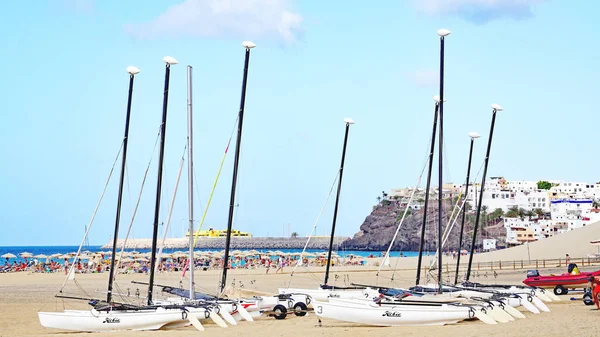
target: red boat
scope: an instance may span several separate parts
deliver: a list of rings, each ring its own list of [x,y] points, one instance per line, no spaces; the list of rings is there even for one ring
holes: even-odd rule
[[[560,275],[540,275],[537,270],[531,270],[527,272],[527,278],[522,282],[525,284],[533,287],[548,288],[553,288],[556,295],[568,294],[568,289],[583,288],[589,287],[589,278],[592,276],[600,276],[600,270],[593,272],[579,272],[575,264],[570,264],[567,272]]]

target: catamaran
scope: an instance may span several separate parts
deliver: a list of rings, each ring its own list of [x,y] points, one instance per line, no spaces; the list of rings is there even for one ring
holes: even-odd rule
[[[199,237],[200,228],[194,233],[193,219],[193,147],[192,114],[192,68],[188,65],[188,179],[189,233],[195,234],[189,236],[189,250],[188,263],[190,282],[189,280],[190,290],[164,285],[158,285],[163,291],[172,296],[160,302],[166,305],[182,305],[193,312],[193,308],[208,306],[213,309],[213,315],[216,320],[220,314],[227,323],[237,326],[237,321],[244,319],[250,321],[259,316],[265,311],[275,312],[275,318],[285,318],[287,310],[295,310],[298,316],[306,315],[306,296],[297,294],[281,296],[256,296],[252,298],[236,298],[230,299],[217,295],[210,295],[194,291],[194,266],[193,261],[195,241]],[[250,52],[256,45],[250,41],[245,41],[241,44],[245,50],[245,57],[240,108],[238,113],[236,147],[230,205],[235,204],[235,190],[240,151],[246,88],[248,73]],[[225,289],[229,257],[230,238],[234,234],[232,230],[233,220],[233,206],[229,210],[228,227],[226,234],[226,244],[223,271],[223,277],[221,283],[221,294]],[[202,311],[197,318],[202,319]],[[229,147],[229,142],[225,153]]]
[[[324,282],[320,287],[314,289],[292,288],[278,288],[279,293],[283,295],[290,294],[304,294],[311,297],[314,300],[319,300],[323,301],[332,298],[348,298],[363,297],[365,294],[365,287],[341,287],[333,286],[328,284],[329,278],[329,274],[331,263],[333,244],[335,233],[335,229],[341,188],[346,151],[350,125],[354,124],[353,120],[349,118],[344,118],[345,128],[345,134],[341,162],[339,170],[339,176],[336,199],[334,209],[333,220],[328,252]]]
[[[477,318],[488,324],[498,324],[495,320],[487,315],[485,309],[453,303],[441,303],[427,302],[421,303],[385,300],[375,304],[372,300],[352,299],[338,299],[330,298],[328,302],[314,301],[315,314],[321,318],[326,318],[374,326],[413,326],[453,324],[463,320]]]
[[[165,305],[155,304],[152,300],[152,293],[158,220],[164,148],[170,67],[178,62],[173,58],[168,56],[162,59],[165,63],[165,93],[163,105],[163,120],[161,126],[161,148],[159,164],[157,195],[157,201],[155,209],[155,221],[149,286],[146,306],[113,302],[113,282],[115,271],[116,250],[125,170],[130,117],[134,78],[139,73],[139,69],[132,66],[127,68],[130,78],[125,130],[122,146],[123,150],[115,226],[115,233],[113,239],[113,248],[106,301],[95,299],[57,295],[58,298],[85,300],[93,307],[89,310],[65,310],[61,312],[37,312],[42,327],[89,332],[129,330],[153,330],[184,322],[189,322],[199,329],[203,329],[197,317],[201,312],[204,318],[209,318],[212,309],[208,306],[192,308],[179,305]],[[73,278],[75,263],[73,263],[66,279]],[[91,226],[88,226],[84,238],[88,235]]]
[[[320,317],[330,318],[364,324],[373,325],[421,325],[450,324],[461,320],[477,317],[486,323],[507,322],[524,316],[509,305],[521,304],[520,301],[511,300],[510,296],[496,291],[481,291],[473,289],[460,289],[444,287],[442,283],[442,266],[441,262],[442,254],[442,185],[443,113],[443,84],[444,38],[450,34],[449,30],[442,29],[437,32],[440,37],[441,50],[440,71],[440,96],[433,97],[436,102],[430,155],[428,161],[429,167],[421,241],[416,284],[420,289],[407,290],[407,295],[418,295],[419,297],[409,296],[398,299],[385,296],[381,288],[374,287],[381,295],[375,302],[364,298],[342,299],[330,298],[328,302],[314,301],[315,312]],[[436,130],[436,125],[438,118],[440,123],[439,134],[440,155],[439,164],[438,233],[437,269],[438,275],[437,280],[438,284],[427,287],[420,286],[419,277],[427,210]],[[540,301],[532,294],[530,298]],[[389,250],[384,258],[389,258]],[[425,290],[419,294],[416,290]],[[393,291],[403,291],[398,288]],[[541,303],[540,307],[545,306]]]

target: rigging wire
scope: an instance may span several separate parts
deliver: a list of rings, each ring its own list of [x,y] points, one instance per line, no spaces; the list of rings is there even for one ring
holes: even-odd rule
[[[321,209],[318,215],[308,236],[307,240],[301,253],[299,259],[297,263],[292,271],[290,276],[293,276],[295,271],[297,267],[303,264],[303,257],[311,238],[313,234],[316,230],[317,225],[324,211],[333,191],[340,174],[340,170],[337,170],[337,172],[328,194],[326,200]]]
[[[153,151],[144,174],[139,193],[137,201],[132,214],[127,233],[124,240],[120,251],[118,255],[118,259],[115,265],[115,270],[109,272],[113,273],[113,279],[116,278],[117,272],[119,270],[119,266],[122,259],[123,253],[127,243],[130,234],[132,229],[133,223],[137,213],[138,207],[140,203],[145,184],[149,170],[155,154],[156,154],[156,150],[158,143],[160,135],[160,128],[155,141],[155,142]],[[117,258],[116,256],[112,258]]]
[[[202,207],[202,201],[199,190],[200,190],[197,177],[196,174],[196,166],[194,165],[192,174],[193,174],[194,191],[196,195],[196,199],[198,202],[194,204],[194,206],[199,204],[200,209],[200,213],[204,213],[204,207]],[[193,222],[200,222],[197,220],[193,220],[192,218]],[[189,234],[192,235],[192,233]]]
[[[419,178],[417,181],[420,181],[421,177],[422,176],[425,169],[425,168],[429,162],[430,152],[429,146],[433,140],[433,135],[429,136],[429,141],[425,144],[427,144],[425,154],[426,152],[426,154],[423,160],[423,169]],[[394,265],[390,279],[391,282],[394,282],[395,278],[395,272],[397,268],[399,261],[399,259],[397,259],[395,264]],[[377,284],[379,279],[379,274],[381,270],[381,266],[376,274],[377,278]],[[381,264],[381,265],[385,264],[386,261],[385,256]],[[413,189],[418,190],[419,186],[415,186]],[[429,194],[429,191],[425,190],[425,194]],[[409,202],[406,207],[408,208],[411,204]],[[429,211],[426,209],[424,209],[424,213],[425,212]],[[390,248],[393,244],[393,241],[390,245]],[[400,223],[399,226],[400,228]]]
[[[417,180],[417,186],[414,187],[414,191],[413,192],[419,189],[420,181],[426,169],[427,165],[429,162],[429,154],[427,154],[424,159],[423,162],[423,168],[419,177]],[[396,259],[390,279],[392,281],[394,281],[395,277],[395,273],[400,259]],[[386,260],[385,257],[384,258],[377,273],[376,272],[376,276],[378,276],[381,269],[381,265],[383,265]],[[398,226],[396,233],[397,234],[404,218],[404,214],[401,222]],[[406,206],[406,210],[407,208],[408,209],[410,205],[410,201],[409,201]],[[393,241],[392,241],[388,250],[388,252],[391,248],[393,244]],[[431,135],[429,138],[430,140],[429,145],[432,140],[432,139]],[[429,191],[425,191],[425,193],[429,193]],[[427,150],[426,153],[429,153],[429,150]],[[426,208],[424,211],[427,212]],[[411,194],[411,200],[412,198],[413,194],[412,196]],[[387,256],[389,253],[386,253]],[[389,260],[389,255],[388,258]]]
[[[385,261],[389,261],[390,256],[390,252],[394,244],[400,229],[401,228],[409,209],[409,206],[412,201],[416,191],[420,185],[422,177],[427,167],[428,159],[423,167],[415,185],[415,187],[411,193],[409,200],[405,209],[402,217],[398,225],[390,244],[382,262],[380,265],[376,274],[378,276],[380,271],[382,267],[386,264]]]
[[[74,275],[74,270],[76,262],[79,260],[79,256],[81,252],[82,247],[88,235],[97,213],[106,191],[109,183],[122,150],[123,148],[124,142],[123,140],[120,147],[109,174],[103,190],[97,204],[91,219],[86,228],[86,231],[83,239],[74,258],[73,264],[72,264],[68,273],[59,291],[61,293],[64,287],[65,287],[66,283],[71,275]]]
[[[203,225],[214,194],[221,172],[228,152],[233,135],[235,131],[235,125],[237,124],[239,116],[235,120],[234,126],[232,130],[225,150],[214,182],[212,188],[211,192],[208,199],[207,204],[205,208],[201,219],[199,225],[198,229],[194,235],[193,245],[195,248],[199,235],[200,231]]]
[[[125,170],[127,187],[128,203],[128,207],[127,207],[130,214],[131,217],[132,215],[131,204],[132,204],[130,187],[130,183],[129,172],[127,163],[125,163]]]
[[[169,207],[165,227],[163,230],[163,235],[159,250],[157,256],[156,261],[160,261],[155,266],[155,272],[158,271],[159,265],[160,265],[161,257],[164,245],[166,238],[170,225],[172,214],[177,193],[181,175],[183,168],[185,160],[185,156],[187,148],[187,142],[186,142],[180,162],[180,165],[177,176],[173,193]]]
[[[435,268],[436,267],[432,264],[437,260],[437,251],[436,254],[431,262],[430,267],[428,271],[428,273],[432,273]],[[479,175],[480,175],[484,165],[484,163],[483,161],[474,179],[472,180],[476,181],[479,177]],[[467,196],[465,196],[463,203],[463,207],[466,202],[467,198]],[[442,250],[444,245],[445,244],[442,244]],[[458,214],[460,214],[460,210],[459,212]],[[459,252],[458,252],[459,254],[461,253]],[[434,279],[436,278],[435,276]],[[458,215],[457,216],[458,219]]]

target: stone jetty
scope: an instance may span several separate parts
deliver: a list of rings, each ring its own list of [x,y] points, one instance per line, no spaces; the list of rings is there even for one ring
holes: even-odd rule
[[[230,249],[261,249],[265,250],[288,249],[303,249],[307,241],[307,237],[232,237]],[[225,249],[225,238],[215,238],[199,237],[194,248],[207,249]],[[164,248],[169,249],[184,249],[189,247],[189,238],[166,238]],[[152,239],[129,239],[126,244],[125,248],[130,249],[151,249]],[[330,237],[314,237],[310,239],[307,249],[321,249],[326,250],[328,249]],[[336,247],[351,238],[347,237],[338,237],[334,237],[334,247]],[[107,244],[103,245],[101,249],[112,249],[112,240]],[[120,239],[117,242],[117,247],[122,248],[124,240]],[[159,239],[159,246],[162,241]]]

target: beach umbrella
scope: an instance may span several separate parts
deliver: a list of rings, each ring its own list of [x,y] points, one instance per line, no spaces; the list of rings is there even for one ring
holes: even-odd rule
[[[8,259],[12,258],[16,258],[17,257],[13,254],[11,253],[7,253],[0,256],[0,257]]]
[[[180,251],[178,252],[176,252],[171,255],[176,258],[183,257],[187,257],[188,255],[188,253]]]
[[[33,256],[38,259],[43,259],[48,258],[48,256],[44,254],[40,254]]]
[[[50,258],[56,258],[62,256],[62,254],[60,253],[56,253],[51,255],[50,254]]]
[[[23,252],[19,254],[21,257],[25,258],[29,258],[33,257],[33,254],[28,252]]]

